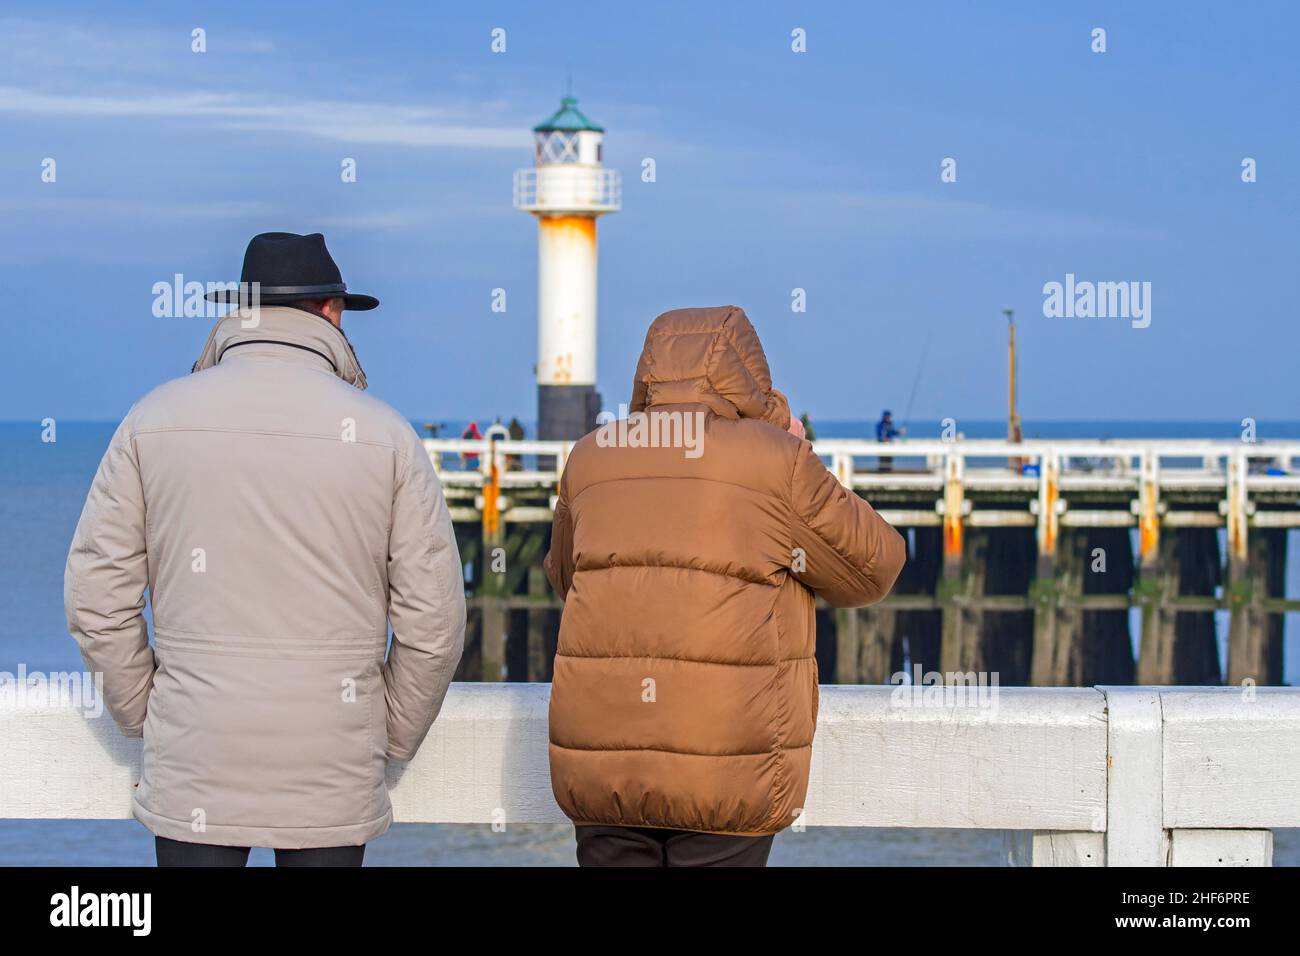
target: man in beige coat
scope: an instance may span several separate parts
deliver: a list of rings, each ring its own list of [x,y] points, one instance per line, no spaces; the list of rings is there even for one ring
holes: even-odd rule
[[[156,836],[159,865],[244,865],[251,846],[274,847],[278,865],[360,865],[366,843],[386,831],[393,817],[385,782],[386,763],[411,760],[436,717],[461,654],[465,622],[463,572],[446,503],[428,455],[410,425],[388,405],[363,393],[367,380],[340,325],[343,309],[374,309],[377,299],[348,293],[322,237],[274,233],[254,237],[245,258],[243,281],[260,284],[260,307],[231,313],[217,323],[191,375],[164,384],[135,404],[114,436],[93,483],[73,541],[64,579],[68,623],[90,671],[102,674],[106,706],[125,734],[144,737],[142,776],[133,797],[134,813]],[[153,608],[154,646],[150,646],[144,614],[146,588]]]

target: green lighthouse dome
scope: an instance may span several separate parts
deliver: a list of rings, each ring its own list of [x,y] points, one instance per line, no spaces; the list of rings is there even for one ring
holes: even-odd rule
[[[560,131],[565,132],[590,131],[604,133],[604,128],[588,119],[577,107],[577,99],[571,96],[565,96],[562,100],[560,109],[549,118],[533,128],[533,132],[544,133]]]

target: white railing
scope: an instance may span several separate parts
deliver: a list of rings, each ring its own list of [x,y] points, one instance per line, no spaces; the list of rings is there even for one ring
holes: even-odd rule
[[[1300,527],[1300,509],[1273,507],[1257,512],[1252,496],[1260,492],[1300,493],[1300,442],[1258,443],[1193,440],[1032,440],[1019,443],[985,440],[875,442],[867,439],[829,439],[812,445],[843,485],[863,491],[915,492],[922,506],[880,510],[895,525],[924,526],[956,521],[973,526],[1037,526],[1041,542],[1053,537],[1058,526],[1208,526],[1227,525],[1234,541],[1234,557],[1243,552],[1247,527]],[[496,463],[499,489],[556,485],[573,442],[442,439],[425,439],[425,445],[445,485],[483,487]],[[1167,512],[1160,496],[1171,491],[1205,491],[1223,494],[1219,511]],[[971,511],[966,491],[1022,491],[1031,498],[1028,507]],[[1071,508],[1062,492],[1103,491],[1129,496],[1130,510]],[[465,468],[465,454],[478,455],[477,467]],[[890,469],[880,469],[880,458],[889,459]],[[529,521],[539,517],[526,509]]]
[[[1221,484],[1234,461],[1245,460],[1257,471],[1266,464],[1289,474],[1283,478],[1300,476],[1300,442],[1245,443],[1234,441],[1176,440],[1029,440],[1019,443],[996,440],[910,440],[882,443],[867,439],[828,439],[813,442],[814,450],[836,474],[857,475],[856,481],[897,481],[899,474],[862,472],[855,465],[861,459],[866,465],[881,457],[919,463],[909,469],[943,475],[945,462],[954,457],[969,463],[983,463],[989,471],[1007,472],[1006,463],[1012,459],[1041,468],[1048,457],[1058,462],[1063,473],[1079,476],[1110,475],[1137,480],[1143,460],[1154,461],[1164,476],[1193,478],[1205,475],[1218,475]],[[481,471],[487,473],[487,453],[494,448],[500,459],[507,455],[539,455],[566,458],[574,442],[448,439],[424,439],[425,445],[436,464],[465,453],[481,455]],[[554,478],[556,471],[540,472]]]
[[[974,703],[902,703],[899,688],[872,686],[823,686],[807,806],[795,826],[998,829],[1018,831],[1014,860],[1032,865],[1271,865],[1273,827],[1300,827],[1300,688],[996,688]],[[547,753],[548,684],[454,684],[431,734],[410,764],[389,767],[389,785],[397,821],[432,823],[563,823],[551,794]],[[17,699],[12,683],[0,695],[0,818],[124,819],[130,816],[130,795],[139,775],[140,741],[121,737],[108,716],[86,717],[70,699]]]
[[[617,170],[571,164],[519,169],[515,172],[513,204],[516,209],[532,212],[552,212],[605,213],[618,211],[621,207],[621,176]]]

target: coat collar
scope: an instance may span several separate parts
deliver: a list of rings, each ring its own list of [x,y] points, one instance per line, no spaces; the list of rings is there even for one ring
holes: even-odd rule
[[[315,353],[328,363],[336,375],[345,382],[363,390],[367,387],[366,377],[345,334],[326,319],[296,308],[267,306],[241,316],[240,310],[234,310],[219,320],[212,330],[192,371],[196,372],[215,366],[232,347],[256,343],[285,345]]]

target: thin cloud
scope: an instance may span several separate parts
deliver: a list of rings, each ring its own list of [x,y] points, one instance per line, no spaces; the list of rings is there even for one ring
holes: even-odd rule
[[[269,204],[260,202],[169,202],[131,199],[62,197],[35,199],[0,199],[0,211],[15,213],[36,212],[42,215],[66,213],[74,215],[80,220],[89,217],[105,217],[121,221],[147,219],[186,220],[234,220],[267,215],[274,212],[275,208]]]
[[[268,99],[237,93],[198,92],[121,94],[109,96],[42,92],[20,87],[0,86],[0,112],[81,119],[168,118],[212,121],[217,128],[256,131],[290,132],[330,141],[427,147],[453,147],[526,151],[529,145],[528,127],[478,126],[465,123],[462,112],[375,102]]]
[[[47,224],[51,217],[72,216],[78,222],[107,220],[113,222],[170,221],[277,220],[301,214],[293,205],[259,201],[170,201],[98,197],[56,197],[50,198],[12,199],[0,198],[0,213],[39,215]],[[472,220],[513,219],[517,214],[505,203],[475,205],[471,203],[450,204],[442,202],[435,204],[398,207],[368,211],[319,215],[312,220],[313,228],[379,231],[426,229],[433,225],[448,225]]]
[[[110,68],[114,74],[151,72],[163,75],[172,58],[192,55],[191,27],[164,29],[88,23],[82,24],[17,17],[0,17],[0,54],[6,63],[25,70],[48,69],[83,71]],[[218,31],[208,36],[209,48],[214,54],[264,57],[277,52],[277,45],[270,36],[250,36]]]

